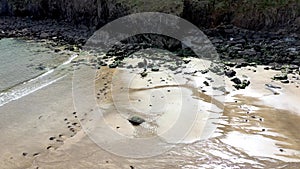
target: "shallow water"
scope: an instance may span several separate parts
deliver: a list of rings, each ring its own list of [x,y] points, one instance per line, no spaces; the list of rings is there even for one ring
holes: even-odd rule
[[[69,63],[68,58],[73,59],[74,57],[71,53],[61,52],[55,54],[54,50],[47,47],[47,42],[43,42],[27,41],[20,39],[7,38],[0,40],[0,64],[0,106],[1,106],[9,102],[20,98],[24,96],[49,85],[53,83],[62,77],[66,73],[65,69],[68,67],[67,63]]]

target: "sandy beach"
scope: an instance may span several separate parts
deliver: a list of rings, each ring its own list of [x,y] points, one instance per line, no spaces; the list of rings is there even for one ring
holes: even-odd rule
[[[166,71],[153,72],[149,71],[146,77],[142,78],[140,74],[142,70],[137,68],[129,69],[112,69],[103,67],[98,71],[86,65],[86,68],[96,73],[94,81],[95,92],[93,99],[102,115],[101,121],[97,121],[99,111],[77,112],[80,106],[74,104],[74,76],[72,72],[56,82],[40,90],[0,107],[1,148],[0,165],[2,169],[21,168],[126,168],[211,168],[220,167],[224,168],[270,168],[275,167],[298,168],[300,164],[300,148],[299,125],[300,117],[297,102],[300,98],[299,81],[288,84],[277,83],[271,79],[278,71],[264,70],[264,66],[248,67],[237,70],[237,77],[246,78],[251,81],[251,85],[244,90],[237,90],[232,87],[233,83],[226,77],[226,89],[224,107],[220,107],[221,101],[213,101],[214,95],[210,95],[211,86],[202,85],[206,75],[199,74],[182,76],[187,78],[178,78]],[[132,140],[157,138],[161,146],[156,149],[150,144],[141,144]],[[156,156],[141,158],[131,158],[125,156],[137,153],[150,152],[149,146]],[[127,120],[134,115],[144,118],[146,122],[138,126],[133,125]],[[111,132],[119,134],[118,139],[111,139],[109,133],[100,128],[104,126],[109,127]],[[275,93],[264,85],[270,83],[281,87]],[[98,141],[102,139],[107,140],[112,147],[101,147]],[[194,78],[198,83],[189,83],[189,78]],[[81,81],[89,81],[83,77]],[[117,151],[123,155],[113,153]],[[185,70],[191,70],[188,66]],[[95,135],[93,131],[99,131]],[[192,63],[198,61],[193,59]],[[188,124],[193,121],[193,125]],[[182,77],[179,73],[178,77]],[[155,152],[159,152],[158,156]]]

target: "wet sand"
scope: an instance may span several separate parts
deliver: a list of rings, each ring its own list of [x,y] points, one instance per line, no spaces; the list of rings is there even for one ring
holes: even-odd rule
[[[1,168],[112,168],[197,168],[300,168],[300,141],[299,134],[300,128],[297,124],[300,120],[299,112],[296,104],[300,97],[297,82],[288,85],[271,82],[282,87],[278,95],[265,88],[265,83],[270,83],[274,72],[264,70],[260,66],[255,73],[251,70],[238,70],[238,76],[247,75],[252,82],[248,89],[236,91],[231,87],[232,83],[226,78],[226,88],[230,93],[226,95],[226,101],[223,114],[216,120],[208,117],[209,113],[204,113],[196,117],[196,122],[189,135],[182,142],[175,145],[171,150],[154,157],[138,159],[122,157],[110,153],[99,147],[84,131],[81,125],[92,116],[82,112],[76,112],[72,96],[72,75],[69,75],[61,80],[39,91],[0,107],[1,148],[0,164]],[[170,77],[157,73],[149,73],[147,77],[143,79],[135,71],[129,76],[123,76],[130,73],[115,69],[102,69],[98,71],[95,83],[95,99],[99,107],[104,113],[105,122],[112,130],[131,138],[147,138],[159,135],[167,143],[173,143],[171,136],[162,134],[173,125],[174,115],[169,113],[176,111],[176,107],[182,107],[182,98],[189,98],[196,102],[201,102],[201,108],[205,111],[205,106],[215,105],[215,110],[218,110],[217,100],[212,104],[208,104],[213,100],[209,93],[209,88],[201,83],[197,85],[189,85],[186,78],[172,82]],[[127,120],[133,113],[146,119],[146,123],[136,126],[131,125]],[[201,140],[209,135],[203,131],[207,129],[216,129],[212,138]],[[160,76],[168,79],[169,84],[161,84]],[[212,125],[203,125],[203,121],[212,120]],[[130,151],[137,151],[133,145]],[[163,103],[164,107],[155,107]],[[176,98],[179,94],[185,97]],[[169,106],[170,101],[175,102]],[[135,83],[131,83],[135,77]],[[165,112],[159,112],[162,108]],[[151,84],[148,78],[152,79]],[[204,89],[208,91],[203,93]]]

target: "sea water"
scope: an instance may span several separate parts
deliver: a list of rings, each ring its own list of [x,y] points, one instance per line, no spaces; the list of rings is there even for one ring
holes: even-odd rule
[[[0,106],[29,94],[46,86],[58,80],[64,76],[68,71],[70,60],[75,58],[77,56],[73,53],[59,52],[57,53],[52,49],[48,46],[46,42],[39,42],[22,40],[20,39],[6,38],[0,40]]]

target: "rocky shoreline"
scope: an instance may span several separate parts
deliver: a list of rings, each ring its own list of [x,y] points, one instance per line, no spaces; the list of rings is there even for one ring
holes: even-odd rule
[[[16,38],[37,39],[37,40],[46,39],[55,42],[59,45],[74,45],[78,47],[83,46],[87,39],[92,35],[94,31],[85,26],[76,25],[68,23],[68,22],[52,20],[53,19],[43,20],[33,20],[29,18],[11,17],[2,16],[0,19],[0,38],[8,38],[12,37]]]
[[[229,61],[232,60],[240,60],[248,62],[254,62],[258,64],[268,65],[277,63],[280,64],[293,64],[300,65],[300,57],[298,56],[300,51],[300,38],[299,34],[283,30],[275,32],[269,32],[255,31],[243,29],[230,25],[222,25],[215,28],[202,30],[204,32],[215,46],[219,54],[221,59]],[[28,18],[8,17],[0,17],[0,38],[11,37],[22,37],[33,39],[49,39],[61,45],[74,45],[80,47],[82,47],[88,39],[96,31],[94,30],[82,25],[74,25],[63,21],[47,20],[33,20]],[[129,51],[132,48],[131,45],[126,45]],[[181,47],[182,46],[177,44],[175,48]]]
[[[248,86],[250,82],[242,81],[238,79],[234,79],[234,72],[231,68],[238,68],[250,66],[262,65],[269,66],[265,69],[281,70],[283,73],[273,78],[276,80],[280,80],[284,83],[289,83],[286,74],[299,74],[300,56],[300,37],[298,34],[286,31],[270,32],[255,31],[243,29],[230,25],[222,25],[215,28],[203,30],[214,46],[215,46],[220,58],[225,65],[224,70],[225,75],[233,79],[236,89],[242,89]],[[89,38],[95,31],[85,26],[73,25],[67,22],[50,20],[33,20],[28,18],[6,17],[1,17],[0,22],[0,37],[5,38],[14,37],[40,40],[45,39],[52,41],[52,46],[65,46],[65,50],[75,51],[82,48]],[[144,42],[143,37],[137,37],[131,41],[123,42],[123,45],[115,47],[103,57],[93,61],[92,65],[107,66],[111,68],[116,68],[125,57],[141,49],[150,48],[154,46],[157,47],[156,40],[163,42],[161,46],[162,48],[168,45],[163,43],[172,42],[171,46],[168,50],[178,51],[182,57],[189,57],[192,52],[185,52],[179,41],[169,39],[164,41],[164,37],[153,35],[152,39],[157,39]],[[107,64],[107,57],[115,57],[113,63]]]

